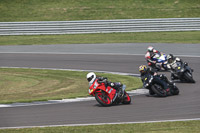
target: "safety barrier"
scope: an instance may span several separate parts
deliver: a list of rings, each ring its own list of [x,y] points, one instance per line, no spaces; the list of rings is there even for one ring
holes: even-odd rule
[[[94,33],[104,33],[125,32],[146,32],[167,31],[199,31],[200,29],[200,18],[164,18],[160,19],[130,19],[108,20],[93,20],[71,21],[43,21],[21,22],[0,22],[0,35],[32,35],[53,34],[73,34]]]

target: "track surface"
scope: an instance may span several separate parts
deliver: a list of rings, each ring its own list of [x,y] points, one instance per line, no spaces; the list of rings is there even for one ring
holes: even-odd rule
[[[143,95],[132,97],[132,105],[123,105],[108,107],[102,107],[95,101],[90,101],[70,103],[66,103],[47,105],[7,108],[0,108],[0,127],[36,126],[55,125],[78,124],[120,122],[132,122],[147,121],[164,120],[183,119],[200,118],[200,89],[199,85],[200,79],[200,73],[199,69],[200,61],[200,45],[198,44],[154,44],[113,44],[89,45],[85,44],[84,47],[81,45],[61,45],[55,46],[51,45],[41,46],[0,46],[0,67],[4,66],[13,67],[26,67],[49,68],[57,68],[93,70],[133,73],[138,73],[138,66],[146,63],[144,59],[144,54],[148,45],[153,45],[158,49],[166,53],[173,53],[177,55],[191,55],[196,57],[181,57],[183,60],[188,62],[191,67],[195,70],[194,75],[194,79],[196,80],[196,84],[181,83],[176,83],[180,90],[180,95],[163,98],[150,97]],[[93,53],[99,53],[97,54],[91,54]]]

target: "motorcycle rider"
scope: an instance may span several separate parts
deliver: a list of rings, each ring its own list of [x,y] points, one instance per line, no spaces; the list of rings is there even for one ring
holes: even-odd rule
[[[172,71],[171,75],[171,79],[174,80],[174,79],[178,79],[173,73],[173,72],[177,66],[176,65],[177,62],[180,62],[181,64],[185,63],[185,65],[188,65],[188,63],[184,62],[179,58],[174,56],[173,54],[169,54],[167,57],[168,65],[167,63],[167,68]]]
[[[119,97],[123,96],[123,92],[122,87],[124,85],[119,82],[112,82],[108,81],[107,77],[101,77],[95,76],[97,75],[93,72],[89,72],[87,75],[87,79],[89,83],[89,85],[90,87],[97,78],[97,82],[100,83],[104,83],[107,89],[107,86],[109,86],[113,88],[117,91]]]
[[[140,76],[143,83],[144,83],[144,81],[146,77],[147,74],[150,74],[154,76],[154,82],[156,82],[160,84],[167,92],[168,95],[170,95],[170,89],[166,83],[170,84],[171,85],[174,83],[170,81],[169,81],[167,77],[163,74],[161,74],[159,75],[155,70],[151,68],[147,68],[146,65],[142,65],[140,66],[139,67],[139,71],[141,75]],[[146,88],[149,89],[149,94],[152,95],[155,93],[151,90],[152,89]],[[167,82],[163,82],[163,80],[165,81]]]
[[[153,60],[153,56],[156,54],[161,54],[161,52],[160,52],[153,47],[151,46],[150,45],[147,49],[147,51],[145,55],[145,59],[147,60],[148,66],[160,66],[160,63],[155,63],[157,62]]]

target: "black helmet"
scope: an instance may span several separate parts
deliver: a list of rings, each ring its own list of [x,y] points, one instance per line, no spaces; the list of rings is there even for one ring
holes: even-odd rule
[[[174,59],[174,56],[171,54],[170,53],[167,57],[167,59],[168,63],[172,63]]]

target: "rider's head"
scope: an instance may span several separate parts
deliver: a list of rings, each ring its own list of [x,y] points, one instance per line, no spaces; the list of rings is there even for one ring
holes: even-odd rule
[[[148,52],[153,52],[154,48],[155,47],[150,46],[147,48]]]
[[[87,74],[87,79],[89,83],[93,83],[94,82],[96,78],[96,74],[93,72],[91,72]]]
[[[174,59],[174,56],[171,54],[170,53],[167,57],[167,59],[168,63],[172,63]]]
[[[139,72],[142,74],[146,73],[147,69],[146,65],[142,65],[140,66],[139,67]]]

